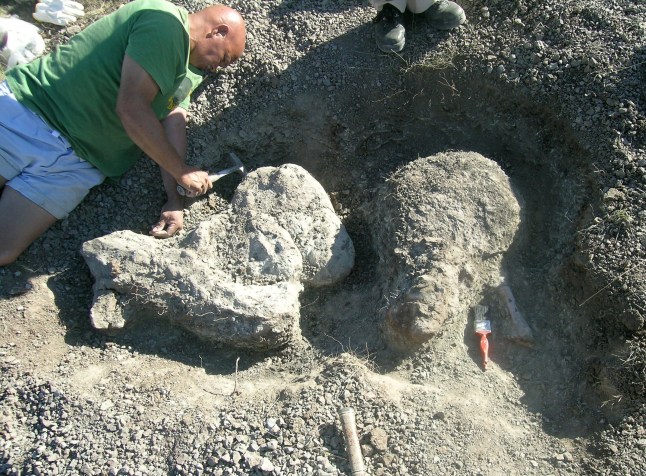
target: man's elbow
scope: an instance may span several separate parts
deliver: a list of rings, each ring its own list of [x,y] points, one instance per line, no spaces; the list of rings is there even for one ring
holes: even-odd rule
[[[134,110],[131,102],[119,99],[116,106],[115,111],[122,123],[126,126],[133,122],[133,118]]]
[[[126,129],[136,127],[145,121],[146,109],[149,108],[152,115],[152,109],[150,109],[150,105],[147,104],[139,98],[131,95],[122,95],[120,94],[117,99],[115,110],[117,115]]]

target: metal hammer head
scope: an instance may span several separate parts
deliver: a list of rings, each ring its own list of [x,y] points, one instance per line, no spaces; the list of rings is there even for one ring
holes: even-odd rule
[[[232,170],[232,171],[236,171],[243,175],[243,176],[246,175],[246,170],[242,162],[238,156],[232,151],[231,150],[228,154],[230,160],[231,166],[228,168]]]
[[[246,172],[245,168],[241,161],[234,152],[229,152],[230,163],[234,164],[214,174],[209,176],[210,180],[214,182],[225,176],[235,172],[242,174],[244,176]]]

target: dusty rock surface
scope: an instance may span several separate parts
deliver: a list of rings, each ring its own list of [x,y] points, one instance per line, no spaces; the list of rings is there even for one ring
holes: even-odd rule
[[[95,283],[80,253],[82,243],[121,230],[145,235],[164,200],[159,171],[145,159],[118,183],[99,186],[69,218],[55,225],[15,264],[0,271],[0,471],[9,474],[350,474],[336,410],[342,406],[354,406],[367,470],[374,475],[447,474],[493,475],[644,474],[646,427],[645,259],[646,233],[646,91],[646,4],[637,0],[460,0],[469,22],[453,32],[436,32],[420,17],[407,17],[407,46],[400,55],[381,55],[372,38],[373,7],[353,0],[231,0],[249,22],[248,48],[242,62],[213,76],[196,92],[189,132],[190,162],[215,171],[233,149],[249,169],[293,163],[303,167],[322,185],[355,246],[354,270],[337,285],[305,289],[300,298],[301,340],[278,351],[256,353],[206,345],[184,329],[142,319],[126,334],[110,337],[91,328],[89,316]],[[520,225],[499,265],[534,335],[534,347],[521,346],[501,332],[504,312],[491,304],[491,367],[484,373],[469,313],[459,313],[446,320],[441,332],[410,354],[392,351],[383,335],[383,299],[376,239],[383,229],[372,206],[380,188],[401,166],[451,150],[477,153],[498,164],[522,199]],[[238,180],[221,180],[210,195],[186,203],[186,232],[163,246],[178,246],[193,229],[230,206]],[[43,27],[49,49],[119,3],[106,2],[88,9],[83,21],[66,28]],[[21,0],[12,4],[27,21],[31,7]],[[206,2],[180,0],[191,11]]]

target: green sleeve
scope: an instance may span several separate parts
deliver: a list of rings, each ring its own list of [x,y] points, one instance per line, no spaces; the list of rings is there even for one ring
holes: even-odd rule
[[[181,94],[178,94],[178,98],[180,99],[178,106],[185,110],[189,111],[188,110],[190,106],[191,94],[199,85],[202,82],[203,78],[202,74],[197,69],[190,66],[187,74],[186,78],[190,83],[190,89],[186,95],[182,100],[181,98]]]
[[[132,26],[125,52],[148,73],[159,86],[161,94],[165,96],[171,94],[177,79],[176,72],[184,69],[187,58],[183,55],[179,54],[177,45],[184,45],[187,41],[186,34],[177,17],[163,11],[146,10]]]

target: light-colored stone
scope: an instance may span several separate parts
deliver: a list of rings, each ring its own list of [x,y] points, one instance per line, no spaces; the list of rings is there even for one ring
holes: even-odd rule
[[[280,347],[300,336],[300,309],[299,296],[304,283],[314,286],[331,284],[345,277],[354,265],[354,247],[344,227],[334,213],[331,203],[322,187],[301,166],[285,165],[279,168],[265,167],[250,174],[235,194],[230,210],[204,221],[175,247],[149,236],[122,230],[83,244],[82,253],[95,279],[93,307],[90,314],[93,326],[98,329],[113,330],[124,327],[127,322],[143,315],[164,317],[206,339],[233,346],[262,350]]]

